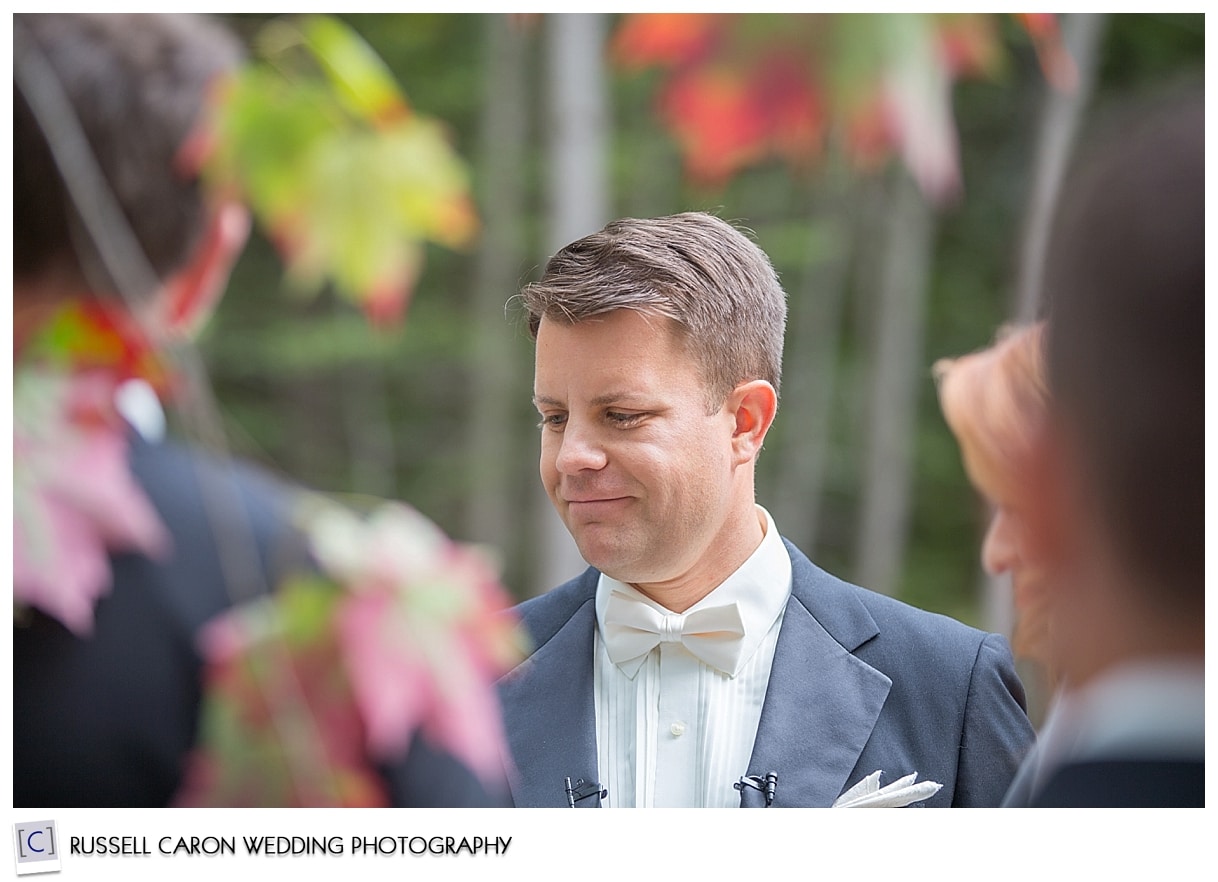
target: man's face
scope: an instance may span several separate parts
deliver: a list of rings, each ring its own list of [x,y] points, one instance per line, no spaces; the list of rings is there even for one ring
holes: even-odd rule
[[[739,493],[732,461],[733,417],[723,408],[709,416],[701,371],[672,332],[670,320],[619,310],[569,326],[543,318],[537,335],[534,401],[541,415],[541,479],[550,498],[587,561],[614,579],[639,585],[663,583],[684,578],[715,554]]]

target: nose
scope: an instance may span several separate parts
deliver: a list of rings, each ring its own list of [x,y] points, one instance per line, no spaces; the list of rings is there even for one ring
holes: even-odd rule
[[[562,433],[557,438],[558,447],[555,462],[556,469],[562,474],[572,475],[589,470],[599,470],[605,466],[607,459],[603,448],[590,428],[577,424],[575,420],[569,418]]]
[[[1009,512],[1002,508],[997,508],[993,514],[983,542],[981,555],[983,567],[992,575],[999,575],[1014,568],[1018,562],[1018,542],[1016,534],[1016,526]]]

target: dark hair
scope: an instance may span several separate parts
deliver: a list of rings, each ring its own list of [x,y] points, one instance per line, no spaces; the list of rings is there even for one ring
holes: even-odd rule
[[[1204,104],[1201,96],[1190,95],[1159,103],[1150,113],[1113,123],[1113,135],[1102,150],[1083,158],[1074,186],[1065,193],[1045,276],[1049,324],[1048,357],[1050,390],[1059,411],[1079,440],[1087,484],[1096,497],[1098,515],[1113,547],[1123,554],[1132,572],[1182,609],[1200,611],[1204,594]]]
[[[44,130],[49,117],[79,129],[113,199],[140,248],[140,254],[160,282],[183,263],[202,231],[205,214],[196,169],[182,169],[178,161],[181,148],[202,114],[209,87],[218,74],[235,66],[243,53],[235,37],[217,25],[197,16],[138,14],[14,15],[14,271],[17,278],[53,268],[77,274],[95,293],[117,293],[118,284],[100,259],[99,246],[89,237]],[[140,297],[150,291],[122,291]]]
[[[541,279],[524,287],[519,297],[528,313],[530,333],[535,337],[542,318],[571,324],[623,308],[671,319],[702,371],[707,386],[709,410],[716,411],[738,383],[763,378],[779,390],[787,299],[768,257],[754,242],[726,221],[705,213],[690,212],[652,219],[620,219],[558,251],[548,262]]]

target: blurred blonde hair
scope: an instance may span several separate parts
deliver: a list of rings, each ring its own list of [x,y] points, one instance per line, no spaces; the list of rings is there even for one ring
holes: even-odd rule
[[[1007,507],[1018,518],[1023,507],[1024,470],[1050,406],[1044,349],[1046,331],[1044,321],[1027,325],[1002,327],[989,347],[961,357],[940,359],[933,367],[943,414],[960,447],[965,468],[973,486],[993,503]],[[1023,561],[1024,578],[1013,582],[1017,621],[1010,641],[1016,656],[1040,663],[1050,688],[1056,683],[1056,675],[1048,655],[1048,599],[1042,577],[1031,561]]]
[[[932,366],[943,414],[961,449],[965,469],[974,487],[993,501],[1008,505],[1018,500],[1021,486],[1021,466],[1032,449],[1048,410],[1048,395],[1044,354],[1045,325],[1043,321],[1032,324],[1002,327],[991,346],[958,358],[942,358]]]

